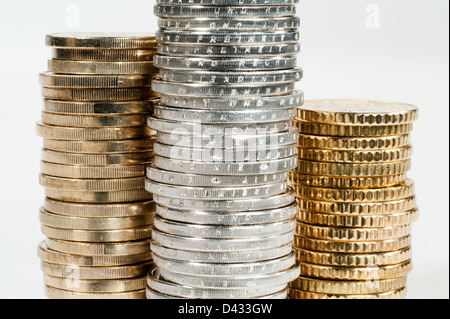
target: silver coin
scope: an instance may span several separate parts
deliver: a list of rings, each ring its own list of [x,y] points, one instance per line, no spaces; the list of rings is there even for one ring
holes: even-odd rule
[[[160,132],[157,136],[157,142],[168,145],[174,145],[187,147],[202,148],[206,147],[213,148],[236,148],[241,149],[246,147],[259,149],[279,147],[296,143],[299,137],[297,129],[290,127],[288,132],[262,134],[265,131],[257,131],[250,135],[250,131],[238,133],[240,131],[232,130],[231,132],[225,131],[226,134],[222,134],[206,135],[210,132],[200,132],[200,134],[188,135],[181,130],[177,130],[172,133]]]
[[[266,185],[239,187],[199,187],[171,185],[159,183],[147,179],[145,183],[145,188],[148,192],[162,196],[177,198],[188,199],[217,200],[231,200],[243,198],[257,198],[261,196],[272,196],[284,193],[287,189],[287,183],[284,182]]]
[[[222,277],[242,277],[259,276],[276,273],[290,268],[295,265],[295,253],[290,253],[292,254],[280,258],[261,262],[251,263],[224,264],[202,263],[166,259],[154,254],[153,260],[156,266],[160,269],[165,270],[179,274],[183,274],[197,276],[204,276],[217,278],[218,281],[222,281]]]
[[[260,72],[234,72],[188,71],[175,71],[164,69],[160,69],[159,77],[164,81],[190,83],[203,83],[224,85],[237,84],[245,85],[252,84],[288,83],[301,80],[303,74],[303,70],[299,68],[294,69]]]
[[[159,68],[177,70],[194,70],[243,71],[272,70],[278,70],[283,69],[296,68],[297,64],[297,58],[289,56],[285,57],[250,58],[231,58],[227,59],[215,58],[204,58],[184,57],[166,56],[156,55],[154,58],[154,63],[155,67]]]
[[[288,269],[275,273],[257,276],[239,277],[223,277],[218,280],[214,277],[189,275],[176,273],[169,270],[159,268],[162,277],[170,281],[179,283],[183,285],[200,288],[216,288],[214,289],[235,288],[260,287],[287,284],[297,278],[300,274],[300,267],[296,265]]]
[[[300,26],[300,19],[297,17],[277,17],[275,18],[232,18],[228,19],[224,18],[193,19],[173,19],[175,18],[165,19],[162,18],[158,19],[158,25],[160,29],[186,31],[190,30],[203,31],[211,30],[212,31],[265,31],[288,30],[297,30]]]
[[[253,57],[255,58],[279,56],[294,56],[299,53],[301,48],[299,43],[292,43],[272,45],[257,45],[235,46],[217,46],[211,45],[207,46],[183,45],[178,45],[173,43],[171,44],[159,44],[157,50],[159,54],[173,56],[196,57],[223,58],[238,58]]]
[[[157,5],[158,4],[183,5],[205,5],[203,6],[212,5],[216,6],[223,5],[239,6],[246,5],[288,5],[295,4],[299,3],[299,0],[156,0]]]
[[[288,83],[252,84],[227,84],[223,85],[217,84],[189,83],[182,83],[163,81],[156,79],[152,81],[152,91],[169,95],[175,95],[187,97],[205,97],[209,98],[222,97],[251,97],[284,95],[291,94],[295,89],[295,83],[293,82]]]
[[[251,6],[253,5],[245,6],[201,6],[175,5],[169,4],[171,5],[156,5],[154,8],[154,14],[159,17],[176,18],[186,17],[187,18],[206,18],[210,17],[217,18],[227,18],[236,17],[240,18],[247,17],[274,17],[295,16],[296,12],[296,8],[294,5],[272,6]]]
[[[252,45],[275,44],[281,44],[294,43],[299,40],[299,31],[287,31],[255,32],[216,32],[208,30],[209,31],[183,31],[161,30],[156,33],[156,37],[159,43],[171,43],[191,45]]]
[[[154,161],[155,166],[165,170],[195,174],[214,175],[246,175],[269,174],[279,172],[288,171],[297,167],[298,159],[297,155],[289,158],[275,160],[254,162],[236,162],[226,163],[204,162],[198,162],[174,160],[168,158],[164,158],[159,156],[155,156]]]
[[[229,124],[225,123],[215,124],[204,124],[197,121],[193,122],[177,121],[161,119],[151,116],[147,120],[148,126],[159,133],[169,133],[177,135],[198,136],[214,136],[218,135],[222,136],[241,135],[263,135],[287,132],[291,127],[289,121],[276,122],[270,123],[233,123]]]
[[[185,261],[213,263],[222,263],[226,264],[244,262],[253,262],[264,261],[284,257],[292,252],[292,243],[287,244],[279,247],[261,250],[229,252],[209,252],[187,251],[161,246],[152,241],[151,246],[152,252],[164,258]]]
[[[181,109],[181,108],[168,107],[161,105],[155,105],[154,110],[154,116],[161,119],[184,122],[204,123],[209,124],[235,123],[240,124],[251,123],[286,122],[295,117],[296,109],[255,110],[249,111],[241,111],[229,110],[231,111],[219,110],[215,111],[205,110]]]
[[[167,220],[157,215],[154,220],[154,225],[156,229],[166,233],[187,237],[210,238],[239,238],[266,237],[289,232],[295,229],[296,222],[295,218],[290,220],[275,223],[251,225],[226,226],[222,225],[204,225],[184,223]]]
[[[256,287],[236,289],[209,289],[188,287],[165,280],[160,274],[158,268],[154,268],[149,271],[147,280],[148,288],[149,288],[161,294],[191,299],[231,299],[252,298],[256,298],[261,296],[265,296],[277,293],[279,291],[286,289],[287,284],[281,285],[275,285],[271,287]]]
[[[190,186],[217,187],[219,186],[224,187],[247,186],[262,185],[281,182],[287,180],[289,176],[289,172],[281,172],[273,174],[263,175],[232,176],[221,176],[220,175],[212,176],[180,173],[178,172],[172,172],[159,169],[153,165],[149,165],[147,168],[147,178],[156,182],[173,185]]]
[[[199,200],[179,199],[155,195],[153,196],[153,200],[159,205],[177,209],[199,210],[212,211],[226,211],[233,212],[252,211],[273,209],[283,207],[292,204],[295,200],[294,191],[290,190],[283,194],[264,198],[235,200],[229,201],[213,201]]]
[[[271,148],[267,148],[265,147],[261,149],[255,148],[244,148],[230,149],[226,148],[222,149],[212,148],[194,148],[175,146],[156,143],[154,145],[154,154],[158,156],[170,158],[178,160],[192,161],[221,162],[236,162],[240,161],[245,162],[256,161],[260,161],[285,158],[297,155],[297,148],[296,144]]]
[[[296,91],[292,94],[284,96],[262,97],[240,98],[216,98],[212,99],[208,98],[200,98],[177,96],[162,94],[160,94],[160,104],[168,106],[193,109],[228,110],[231,108],[238,110],[267,109],[277,109],[296,108],[302,106],[304,102],[304,95],[302,91]]]
[[[174,235],[162,232],[155,228],[152,229],[152,238],[154,242],[161,246],[184,251],[211,252],[218,252],[222,253],[229,252],[244,252],[260,250],[274,249],[278,247],[284,246],[292,242],[294,237],[294,231],[289,232],[273,236],[236,239],[223,238],[223,239],[186,237]]]
[[[157,214],[163,218],[179,222],[206,225],[251,225],[267,223],[274,223],[289,220],[295,217],[299,210],[297,203],[294,203],[289,206],[281,208],[269,210],[249,212],[231,213],[226,211],[220,212],[197,211],[189,210],[177,210],[165,207],[157,206]]]

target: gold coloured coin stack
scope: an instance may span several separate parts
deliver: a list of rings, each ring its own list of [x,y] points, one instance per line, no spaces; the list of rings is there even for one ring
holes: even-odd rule
[[[38,135],[44,138],[41,167],[40,184],[45,187],[46,197],[44,206],[40,209],[40,220],[43,234],[48,238],[39,245],[38,253],[42,261],[46,294],[49,298],[62,299],[145,298],[146,276],[152,259],[149,240],[154,217],[155,207],[151,194],[145,191],[145,166],[153,157],[153,137],[145,122],[153,106],[152,98],[156,96],[151,90],[151,81],[157,71],[153,66],[152,60],[156,49],[155,36],[135,34],[54,34],[47,36],[46,43],[53,49],[53,59],[48,62],[48,72],[40,74],[44,104],[42,119],[37,125]]]
[[[299,167],[290,174],[290,184],[295,190],[300,209],[297,218],[297,226],[294,244],[297,258],[301,265],[301,276],[290,284],[290,299],[400,299],[406,296],[406,276],[412,270],[411,253],[411,225],[418,217],[413,181],[407,178],[406,173],[410,168],[411,158],[410,132],[418,114],[417,107],[408,104],[353,100],[318,100],[306,102],[293,122],[300,132],[298,145]]]

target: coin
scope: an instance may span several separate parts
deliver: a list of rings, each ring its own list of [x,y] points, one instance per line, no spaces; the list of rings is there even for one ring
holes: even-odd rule
[[[305,121],[310,122],[329,124],[356,125],[390,125],[409,123],[415,121],[418,116],[418,107],[404,103],[366,100],[343,100],[315,100],[307,101],[301,109],[298,109],[298,113],[297,117]]]
[[[132,202],[148,200],[152,199],[152,195],[143,189],[123,191],[98,192],[92,191],[83,191],[63,190],[48,188],[46,188],[45,191],[46,196],[55,200],[64,201],[74,202],[79,203],[109,203]]]
[[[120,166],[116,165],[102,166],[91,166],[69,165],[64,165],[41,161],[41,173],[46,175],[64,178],[85,179],[106,179],[129,178],[145,176],[145,163],[138,165],[130,165]]]
[[[406,296],[406,287],[401,288],[394,291],[383,292],[372,294],[355,294],[357,295],[349,294],[337,294],[323,293],[307,292],[299,290],[293,289],[289,289],[289,295],[291,299],[404,299]]]
[[[71,88],[51,88],[43,87],[41,90],[42,96],[47,99],[63,100],[70,101],[121,101],[142,100],[149,99],[156,96],[149,88],[89,88],[85,89]]]
[[[148,114],[152,109],[153,105],[153,101],[146,100],[144,101],[107,102],[103,101],[81,102],[73,101],[59,101],[46,99],[44,102],[44,111],[50,113],[82,115],[100,115],[123,114]]]
[[[187,31],[159,30],[156,34],[157,41],[160,43],[172,43],[201,46],[204,45],[249,45],[256,44],[260,45],[267,44],[284,44],[286,43],[297,42],[299,38],[299,32],[289,30],[265,32],[243,32],[235,33],[211,31]]]
[[[94,140],[90,141],[83,140],[79,141],[69,140],[60,140],[45,138],[43,144],[45,149],[62,152],[86,154],[98,154],[102,155],[111,154],[120,154],[127,153],[151,151],[153,147],[154,138],[146,137],[142,138],[123,140],[102,140],[98,141]]]
[[[269,44],[265,45],[240,45],[224,46],[210,45],[196,46],[192,44],[188,46],[184,45],[178,45],[175,43],[158,44],[158,53],[163,55],[192,57],[229,58],[261,57],[290,56],[294,56],[300,52],[300,45],[297,43]]]
[[[412,257],[412,251],[410,247],[398,251],[377,253],[356,254],[350,253],[320,252],[311,251],[303,249],[296,249],[296,256],[298,261],[312,264],[323,265],[355,267],[370,266],[375,265],[379,266],[399,264],[408,260]]]
[[[333,266],[315,265],[306,263],[302,263],[301,272],[301,276],[313,277],[325,279],[342,280],[365,280],[373,278],[385,279],[389,279],[406,276],[412,269],[412,261],[407,261],[399,264],[384,266],[378,266],[374,265],[370,267],[347,267]]]
[[[104,218],[93,218],[71,217],[53,214],[41,208],[40,213],[40,221],[42,224],[57,228],[72,229],[99,230],[106,230],[127,229],[152,225],[154,216],[149,214],[147,215],[140,215],[133,217],[128,217],[114,218],[110,217]]]
[[[82,61],[60,60],[48,60],[48,71],[51,72],[64,74],[107,75],[116,75],[131,74],[135,75],[144,74],[150,75],[158,72],[152,61],[123,61],[119,62],[113,61]]]
[[[156,39],[153,34],[137,33],[54,33],[46,36],[46,42],[47,46],[73,48],[86,48],[129,49],[153,49],[156,45]]]
[[[293,69],[265,72],[228,72],[206,71],[175,71],[164,69],[160,70],[159,76],[161,80],[173,82],[202,83],[227,84],[225,85],[234,84],[251,84],[274,83],[287,83],[300,80],[302,78],[303,70],[298,68]]]
[[[180,19],[174,18],[162,18],[158,19],[158,25],[160,29],[171,30],[180,30],[184,31],[193,30],[230,31],[264,31],[287,30],[297,30],[300,26],[300,19],[297,17],[281,17],[259,18],[210,18],[206,19],[184,18]]]
[[[145,87],[151,87],[151,80],[148,76],[140,75],[83,75],[61,74],[57,74],[49,72],[45,72],[39,74],[39,82],[43,87],[66,88],[122,88]]]
[[[300,134],[298,144],[300,148],[322,149],[333,150],[341,150],[339,151],[350,150],[360,151],[367,150],[380,150],[400,148],[410,145],[411,139],[410,134],[378,137],[343,137],[323,136]]]
[[[154,58],[154,66],[158,68],[176,70],[193,70],[226,71],[248,71],[271,70],[277,70],[295,68],[297,62],[296,57],[278,57],[256,58],[243,58],[237,59],[206,58],[184,57],[175,57],[156,55]]]
[[[126,127],[122,128],[114,127],[93,127],[87,128],[67,127],[63,127],[51,125],[47,125],[39,121],[37,124],[37,134],[45,139],[65,140],[100,141],[130,139],[142,138],[151,136],[151,130],[147,127]]]
[[[146,299],[146,290],[140,290],[127,292],[105,293],[90,293],[76,292],[60,289],[55,288],[47,285],[45,285],[45,294],[48,298],[55,299],[108,299]]]
[[[137,127],[145,125],[147,121],[147,116],[142,114],[118,115],[111,116],[107,115],[72,115],[42,112],[42,122],[47,125],[67,127],[83,128],[86,127],[91,128],[114,127]]]
[[[153,56],[156,52],[156,48],[144,49],[107,49],[109,48],[102,49],[72,48],[54,47],[52,55],[54,59],[62,60],[101,61],[152,61]]]
[[[316,251],[343,253],[363,253],[384,252],[400,250],[411,245],[411,236],[409,235],[403,237],[390,239],[370,241],[357,241],[353,240],[349,241],[340,241],[296,236],[294,239],[294,246],[300,248]]]
[[[211,17],[216,18],[229,18],[236,17],[240,18],[247,17],[273,17],[294,16],[296,12],[296,7],[292,5],[272,6],[233,6],[199,6],[177,5],[170,4],[170,5],[157,5],[154,8],[154,14],[159,17],[170,18],[207,18]]]
[[[284,5],[297,4],[300,0],[175,0],[177,1],[171,0],[156,0],[157,5],[158,4],[183,5],[199,5],[206,6],[210,5],[214,6],[229,5],[233,6],[252,5],[268,5],[266,6],[275,5]]]
[[[115,230],[80,230],[56,228],[45,225],[41,225],[41,230],[43,234],[52,239],[57,239],[66,241],[85,242],[109,243],[140,240],[151,238],[151,226],[147,226],[138,228]]]

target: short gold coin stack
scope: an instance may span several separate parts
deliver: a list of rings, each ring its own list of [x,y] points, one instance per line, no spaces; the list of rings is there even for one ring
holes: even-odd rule
[[[410,131],[418,115],[417,107],[408,104],[353,100],[318,100],[308,102],[298,110],[297,118],[293,122],[300,132],[298,145],[299,167],[290,173],[290,185],[294,188],[300,209],[298,214],[295,241],[296,257],[301,265],[301,276],[290,284],[290,299],[353,299],[404,298],[406,294],[406,276],[412,270],[411,253],[411,225],[418,217],[413,181],[406,177],[411,165]]]
[[[45,187],[46,197],[44,206],[40,210],[41,227],[46,240],[40,243],[38,253],[42,261],[46,296],[57,299],[145,298],[146,276],[152,259],[149,240],[155,212],[155,205],[150,194],[145,189],[145,166],[153,157],[153,140],[152,133],[147,126],[147,116],[151,111],[155,95],[151,90],[151,80],[157,72],[151,61],[156,50],[155,36],[135,34],[53,34],[46,37],[46,43],[53,49],[53,59],[49,60],[49,71],[40,75],[44,104],[41,121],[37,125],[38,135],[44,138],[41,167],[40,184]]]

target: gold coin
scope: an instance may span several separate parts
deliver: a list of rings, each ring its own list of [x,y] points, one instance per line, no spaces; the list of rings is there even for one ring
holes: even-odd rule
[[[382,293],[401,289],[406,286],[407,278],[406,276],[392,279],[372,281],[342,281],[328,280],[304,277],[300,276],[288,285],[292,289],[299,290],[305,292],[311,292],[323,294],[340,295],[361,295]]]
[[[57,33],[53,34],[46,35],[46,45],[54,47],[75,48],[122,49],[155,49],[157,44],[156,38],[153,34],[135,33]]]
[[[147,239],[151,237],[151,230],[152,226],[147,226],[138,228],[114,230],[80,230],[56,228],[45,225],[41,225],[41,230],[44,235],[52,239],[56,239],[68,241],[85,242],[110,243]]]
[[[366,177],[340,177],[324,176],[303,174],[293,171],[290,172],[289,182],[291,186],[301,186],[303,185],[313,187],[338,188],[378,188],[389,187],[401,184],[405,182],[407,178],[407,174],[405,173],[393,175]]]
[[[43,174],[40,174],[39,178],[41,186],[62,190],[82,191],[103,192],[109,192],[127,190],[136,190],[145,188],[145,177],[116,179],[76,179],[56,177]]]
[[[54,214],[50,213],[44,209],[41,208],[39,217],[41,223],[50,227],[67,229],[90,230],[114,230],[127,229],[152,225],[154,221],[154,215],[140,215],[132,217],[128,217],[114,218],[110,217],[106,218],[91,218],[72,217]]]
[[[68,278],[63,278],[44,275],[44,281],[45,285],[58,289],[75,292],[86,293],[117,293],[135,291],[145,289],[147,284],[146,277],[140,277],[127,279],[113,280],[83,280]]]
[[[41,86],[49,88],[127,88],[137,88],[151,87],[152,78],[145,75],[84,75],[62,74],[57,74],[49,72],[45,72],[39,74],[39,82]]]
[[[359,254],[327,252],[319,252],[302,249],[295,249],[296,258],[299,262],[304,263],[320,265],[355,267],[363,267],[376,265],[379,266],[393,265],[405,262],[411,259],[412,255],[412,251],[410,247],[400,250],[391,252],[373,253]]]
[[[138,74],[154,75],[158,73],[158,69],[154,66],[152,61],[128,61],[124,62],[98,61],[82,61],[60,60],[48,60],[48,71],[61,74],[74,74],[97,75],[109,75]]]
[[[411,245],[411,236],[408,235],[403,237],[385,240],[373,241],[339,241],[319,239],[296,236],[294,238],[294,246],[297,248],[301,248],[309,250],[326,252],[347,253],[363,253],[386,252],[400,250],[405,248]]]
[[[103,166],[91,166],[69,165],[64,165],[41,161],[41,170],[42,174],[66,178],[91,179],[109,179],[141,177],[145,176],[145,162],[140,165],[129,165],[121,166],[117,165]]]
[[[46,162],[48,162],[65,165],[81,165],[90,166],[113,165],[135,165],[145,163],[149,163],[154,156],[153,152],[140,152],[136,153],[114,154],[87,154],[71,153],[48,150],[49,149],[43,149],[41,153],[41,159]]]
[[[88,128],[105,127],[121,127],[144,126],[147,122],[147,116],[142,114],[142,115],[135,114],[106,116],[94,115],[70,115],[42,112],[42,122],[49,125],[68,127],[84,127]]]
[[[367,294],[363,295],[363,294],[358,295],[346,294],[337,294],[321,293],[309,292],[293,289],[289,289],[289,295],[290,299],[405,299],[406,295],[406,288],[404,287],[397,290],[393,291],[382,292],[373,294]]]
[[[302,107],[297,109],[297,117],[304,121],[327,124],[328,123],[350,125],[384,125],[409,123],[418,119],[418,108],[413,105],[404,103],[380,101],[368,100],[331,99],[329,100],[314,100],[306,101]]]
[[[408,134],[413,130],[413,123],[390,125],[341,125],[329,124],[315,123],[302,121],[298,119],[293,119],[292,124],[293,126],[299,129],[300,134],[316,135],[323,136],[361,137],[377,137]]]
[[[66,202],[54,200],[46,197],[44,203],[44,208],[48,211],[55,214],[73,217],[102,218],[119,218],[153,214],[156,210],[156,203],[153,201],[145,201],[129,203],[107,204],[98,204],[76,203]]]
[[[296,229],[296,234],[301,237],[306,237],[329,240],[344,241],[373,241],[394,239],[410,235],[411,231],[411,224],[393,227],[375,228],[361,228],[339,227],[332,227],[312,225],[303,223],[298,221]]]
[[[53,59],[68,60],[95,61],[153,61],[153,56],[157,54],[156,48],[144,49],[107,49],[65,48],[53,48]]]
[[[414,196],[415,190],[414,183],[411,179],[407,179],[405,183],[401,185],[383,188],[365,189],[347,189],[327,188],[323,188],[304,186],[295,186],[293,187],[297,197],[310,200],[350,202],[352,203],[359,202],[376,202],[393,201],[411,197]]]
[[[150,239],[135,241],[112,243],[79,242],[67,241],[47,238],[45,243],[49,250],[53,252],[57,251],[58,253],[68,254],[74,258],[76,257],[91,258],[92,261],[97,263],[91,265],[87,263],[87,266],[97,266],[98,261],[105,261],[113,260],[113,257],[120,257],[135,258],[132,256],[139,256],[144,255],[148,257],[150,252]],[[55,262],[53,263],[66,264],[62,262]],[[94,259],[90,257],[96,257]]]
[[[396,175],[405,173],[409,171],[411,167],[411,160],[409,159],[401,161],[393,162],[376,163],[366,164],[342,163],[329,163],[301,160],[301,158],[295,171],[301,174],[319,175],[323,176],[342,177],[367,177],[391,175]]]
[[[96,127],[84,128],[64,127],[48,125],[38,122],[37,125],[37,134],[45,139],[66,140],[98,141],[116,140],[120,140],[150,137],[152,135],[152,131],[146,126],[130,127]]]
[[[117,101],[110,102],[100,101],[87,102],[67,101],[58,101],[45,99],[43,111],[50,113],[64,114],[81,115],[102,115],[125,114],[149,114],[156,100],[128,101],[119,102]]]
[[[367,150],[380,150],[405,147],[411,143],[411,138],[409,134],[392,136],[374,137],[343,137],[323,136],[299,134],[298,146],[301,148],[306,148],[334,150],[354,150],[358,151]]]
[[[391,162],[400,161],[411,158],[412,154],[412,146],[406,146],[401,148],[389,149],[366,151],[344,150],[309,149],[305,148],[298,148],[298,155],[300,159],[304,160],[324,162],[354,163],[368,163]]]
[[[45,285],[45,295],[50,299],[80,299],[84,300],[89,299],[119,299],[117,300],[126,299],[146,299],[146,290],[140,290],[127,292],[107,293],[86,293],[76,292],[65,290],[59,289]]]
[[[140,290],[127,292],[107,293],[86,293],[76,292],[65,290],[59,289],[45,285],[45,295],[50,299],[79,299],[83,300],[92,299],[116,299],[120,300],[125,299],[146,299],[146,290]]]
[[[152,194],[148,192],[144,189],[123,191],[107,192],[79,191],[74,191],[46,188],[45,191],[46,196],[55,200],[72,202],[79,203],[110,203],[131,202],[148,200],[152,200]]]
[[[41,261],[41,267],[44,273],[44,274],[56,277],[84,280],[109,280],[142,277],[147,275],[147,273],[151,266],[152,262],[147,262],[133,265],[106,267],[78,266],[49,263]]]
[[[409,211],[382,215],[348,215],[338,214],[340,215],[305,211],[299,211],[298,216],[298,220],[305,223],[317,225],[323,225],[337,227],[375,227],[379,228],[388,227],[393,227],[410,224],[416,221],[418,217],[418,210],[414,209]]]
[[[352,267],[332,266],[318,265],[305,263],[301,263],[301,274],[302,276],[336,280],[379,280],[389,279],[406,276],[412,269],[412,261],[407,261],[399,264],[384,266],[377,266],[375,265],[367,267]]]
[[[106,266],[112,266],[129,265],[149,261],[153,258],[148,245],[148,251],[144,253],[123,255],[108,255],[90,256],[70,254],[54,250],[48,248],[46,242],[41,242],[38,251],[38,255],[43,261],[51,263],[84,266],[97,266],[101,267]]]
[[[320,201],[313,200],[302,198],[298,199],[300,210],[333,215],[353,215],[392,214],[410,211],[416,208],[416,196],[412,196],[400,200],[379,202],[360,203],[354,202],[342,202]]]
[[[45,138],[43,142],[44,148],[49,150],[72,153],[89,154],[94,154],[98,155],[105,154],[119,154],[139,152],[147,152],[153,150],[153,144],[155,140],[153,137],[146,137],[148,138],[122,140],[100,141],[81,141],[59,140]]]
[[[150,88],[95,88],[82,89],[62,88],[49,88],[43,87],[41,90],[42,96],[46,99],[50,99],[72,101],[121,101],[144,100],[157,96],[151,90]]]

